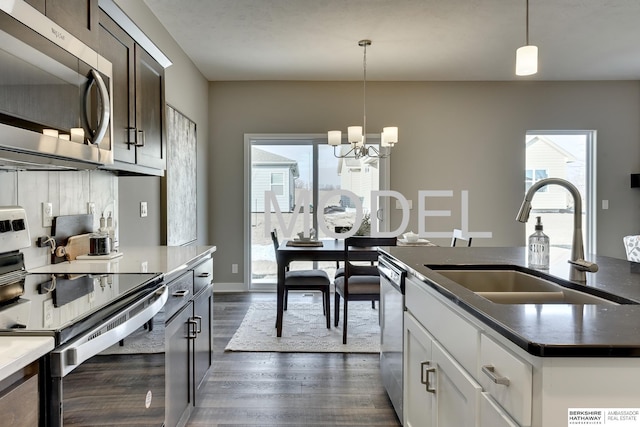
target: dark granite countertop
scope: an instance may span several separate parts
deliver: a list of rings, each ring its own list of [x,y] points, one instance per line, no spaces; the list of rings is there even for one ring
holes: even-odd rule
[[[531,354],[543,357],[640,357],[640,264],[603,256],[589,259],[598,263],[599,269],[597,273],[587,273],[587,287],[597,292],[604,291],[639,304],[601,305],[543,304],[498,304],[481,297],[432,270],[424,265],[514,265],[526,267],[526,247],[502,248],[399,247],[381,248],[382,253],[388,254],[424,282]],[[567,262],[570,254],[567,250],[552,248],[550,269],[547,274],[568,281],[570,266]],[[570,286],[585,286],[576,284],[570,282]]]

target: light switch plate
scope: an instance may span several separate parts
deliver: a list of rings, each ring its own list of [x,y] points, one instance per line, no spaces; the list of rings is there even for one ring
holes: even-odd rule
[[[147,217],[148,213],[147,208],[147,202],[140,202],[140,217],[142,218]]]

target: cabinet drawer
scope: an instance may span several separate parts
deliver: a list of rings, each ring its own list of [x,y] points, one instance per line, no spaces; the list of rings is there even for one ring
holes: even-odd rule
[[[168,292],[169,296],[165,305],[166,321],[167,321],[183,306],[188,303],[193,295],[193,271],[189,271],[168,284]]]
[[[479,412],[480,427],[519,427],[493,400],[491,396],[487,393],[483,392],[480,399]]]
[[[494,400],[500,405],[522,426],[531,426],[532,386],[532,366],[516,356],[487,336],[482,334],[480,346],[480,365],[479,380],[485,391],[491,394]],[[501,381],[506,382],[501,385]]]
[[[206,288],[212,283],[213,275],[213,262],[211,258],[195,267],[194,272],[194,294],[198,294],[201,290]]]
[[[413,315],[443,346],[468,372],[477,372],[477,356],[479,347],[480,333],[477,328],[459,315],[427,290],[424,283],[413,283],[407,279],[406,286],[406,307]]]

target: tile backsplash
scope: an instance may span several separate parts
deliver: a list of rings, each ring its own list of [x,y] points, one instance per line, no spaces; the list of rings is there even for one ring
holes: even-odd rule
[[[114,226],[118,229],[118,177],[109,172],[98,170],[90,171],[0,171],[0,206],[18,205],[23,207],[26,211],[32,246],[23,251],[27,268],[28,269],[50,264],[50,253],[48,249],[36,247],[35,242],[38,237],[51,235],[51,227],[42,227],[42,203],[47,202],[53,203],[53,215],[87,214],[87,206],[89,202],[95,203],[94,230],[98,230],[100,217],[102,213],[106,217],[112,213]]]

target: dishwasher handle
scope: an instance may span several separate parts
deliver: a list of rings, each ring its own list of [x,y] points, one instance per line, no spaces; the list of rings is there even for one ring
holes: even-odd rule
[[[407,272],[403,270],[393,264],[385,258],[381,256],[378,260],[378,270],[381,276],[387,279],[393,287],[400,291],[404,296],[404,283]]]
[[[51,369],[53,377],[64,377],[85,361],[125,338],[152,319],[164,306],[168,298],[168,291],[166,285],[163,285],[145,298],[133,304],[124,311],[112,317],[77,339],[51,352]]]

